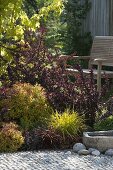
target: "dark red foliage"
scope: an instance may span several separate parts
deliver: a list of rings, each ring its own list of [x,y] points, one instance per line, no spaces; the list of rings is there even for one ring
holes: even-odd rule
[[[73,109],[79,113],[80,114],[84,114],[85,116],[86,123],[92,127],[95,121],[96,111],[98,110],[98,106],[100,98],[99,94],[96,89],[96,86],[94,82],[93,74],[92,69],[89,77],[84,76],[81,67],[77,64],[76,63],[75,68],[79,71],[79,75],[75,76],[75,80],[71,81],[70,77],[66,72],[58,55],[54,56],[48,52],[48,51],[44,44],[44,35],[45,33],[43,28],[42,30],[35,32],[37,33],[33,33],[30,31],[25,33],[25,45],[17,44],[17,48],[16,51],[13,51],[13,59],[12,63],[9,64],[7,70],[7,75],[3,75],[0,79],[1,80],[8,82],[9,84],[13,84],[17,81],[24,82],[28,82],[32,84],[40,83],[46,90],[48,99],[53,108],[58,110],[59,111],[63,111],[67,108]],[[104,91],[105,93],[105,88]]]
[[[31,131],[25,131],[24,135],[25,139],[25,146],[24,144],[23,149],[31,150],[48,149],[64,149],[64,148],[66,149],[72,147],[75,142],[80,142],[81,140],[81,138],[80,137],[66,136],[64,139],[63,135],[54,130],[55,129],[49,128],[51,129],[35,129]]]
[[[5,99],[3,98],[7,98],[6,97],[7,88],[3,87],[0,87],[0,100]]]
[[[57,133],[52,129],[47,129],[49,130],[43,129],[33,129],[35,130],[28,132],[30,131],[26,131],[24,135],[25,137],[25,147],[29,150],[47,149],[60,148],[63,138]]]
[[[98,110],[99,96],[99,94],[96,89],[96,85],[94,83],[92,70],[89,78],[85,77],[84,78],[82,70],[79,65],[76,65],[76,69],[80,70],[79,71],[79,75],[77,76],[75,76],[75,81],[73,82],[69,80],[69,76],[66,73],[66,71],[58,67],[50,69],[44,71],[42,75],[42,80],[41,82],[44,88],[45,87],[47,89],[47,93],[49,101],[54,108],[60,111],[63,111],[68,107],[77,111],[81,114],[84,114],[85,116],[86,121],[88,125],[92,126],[93,122],[95,122],[96,111]]]
[[[3,99],[7,98],[6,92],[7,94],[7,88],[3,87],[1,87],[0,90],[0,121],[3,121],[4,117],[3,119],[5,113],[6,115],[7,112],[7,108],[3,108],[1,107],[1,103]]]
[[[15,43],[16,47],[16,49],[10,51],[12,54],[13,58],[12,62],[8,64],[7,70],[7,74],[2,75],[0,78],[1,82],[2,80],[3,85],[6,84],[11,85],[18,81],[21,82],[28,82],[32,84],[36,84],[39,80],[44,68],[49,64],[51,64],[51,63],[53,59],[52,55],[49,53],[47,49],[44,45],[44,33],[45,35],[44,29],[40,29],[35,33],[31,31],[26,31],[24,36],[25,44]]]

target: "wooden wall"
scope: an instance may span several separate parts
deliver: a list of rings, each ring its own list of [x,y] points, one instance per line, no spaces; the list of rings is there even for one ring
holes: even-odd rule
[[[109,32],[110,30],[110,35],[113,35],[113,0],[109,0],[110,2],[110,25]]]
[[[94,35],[100,36],[109,35],[113,35],[113,0],[90,0],[92,5],[92,6],[89,12],[88,12],[86,20],[83,21],[83,32],[91,32],[92,36],[96,36]],[[80,0],[83,1],[85,0]]]

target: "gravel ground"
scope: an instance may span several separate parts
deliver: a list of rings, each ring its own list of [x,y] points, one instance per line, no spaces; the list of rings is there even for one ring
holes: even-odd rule
[[[0,170],[113,170],[113,157],[109,157],[102,155],[98,157],[94,156],[80,156],[70,151],[39,151],[37,152],[20,152],[16,153],[0,154]]]

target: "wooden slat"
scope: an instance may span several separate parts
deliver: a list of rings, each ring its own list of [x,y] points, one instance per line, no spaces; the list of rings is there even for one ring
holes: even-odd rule
[[[101,70],[101,76],[104,77],[105,73],[109,78],[113,78],[113,71],[111,71]],[[78,70],[76,69],[71,69],[67,68],[66,70],[68,74],[74,75],[79,74]],[[83,73],[86,75],[90,74],[90,70],[88,69],[83,69]],[[93,73],[95,77],[96,80],[97,78],[97,73],[98,73],[96,69],[95,70],[94,68]]]
[[[93,43],[91,53],[91,57],[92,59],[99,58],[111,59],[112,61],[113,57],[113,36],[101,36],[99,37],[95,37]]]

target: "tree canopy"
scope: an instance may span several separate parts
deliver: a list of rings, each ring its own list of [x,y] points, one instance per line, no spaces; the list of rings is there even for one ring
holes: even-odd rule
[[[0,5],[0,12],[1,18],[0,22],[1,26],[0,30],[2,35],[1,34],[1,38],[4,37],[11,38],[9,37],[16,39],[14,40],[21,39],[23,36],[24,29],[30,29],[34,30],[38,27],[40,26],[40,19],[42,18],[47,19],[48,16],[51,11],[52,13],[53,11],[54,15],[58,15],[61,13],[62,9],[62,0],[50,0],[46,1],[46,4],[43,0],[44,5],[40,9],[37,7],[39,6],[35,6],[35,9],[39,10],[39,11],[38,14],[35,10],[35,12],[31,17],[29,17],[24,9],[24,0],[16,0],[18,1],[12,0],[1,0]],[[37,2],[37,5],[39,4],[39,2]],[[37,1],[40,1],[41,4],[41,1],[39,0]]]
[[[1,75],[3,71],[4,72],[7,66],[6,67],[7,60],[8,62],[12,59],[11,58],[10,50],[15,48],[15,46],[13,45],[11,45],[11,41],[17,41],[24,42],[24,31],[26,30],[30,30],[34,31],[38,28],[40,27],[40,23],[42,19],[42,17],[45,22],[50,14],[51,16],[51,13],[56,16],[58,16],[61,14],[62,10],[63,4],[62,0],[46,0],[48,1],[42,0],[44,1],[38,0],[33,0],[32,3],[28,0],[27,1],[23,0],[0,0],[0,17],[1,15],[0,22],[0,26],[1,24],[0,30],[1,34],[0,39],[1,52],[0,65],[0,73]],[[30,5],[33,5],[33,1],[35,4],[35,8],[33,8],[31,15],[27,15],[29,14],[28,11],[25,10],[25,2],[28,3],[30,3]]]

